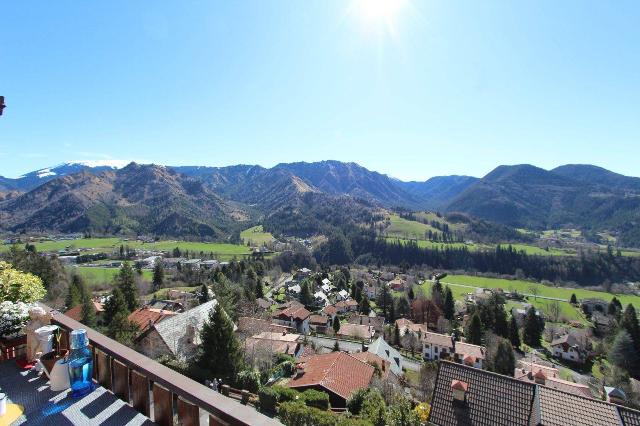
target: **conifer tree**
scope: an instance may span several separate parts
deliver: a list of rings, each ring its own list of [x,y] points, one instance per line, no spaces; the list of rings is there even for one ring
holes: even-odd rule
[[[436,280],[433,285],[432,288],[432,299],[441,310],[443,308],[444,296],[444,291],[442,285],[439,280]]]
[[[128,314],[128,307],[124,298],[122,292],[119,287],[114,287],[111,295],[104,305],[104,321],[107,325],[111,324],[118,313]]]
[[[332,325],[332,327],[335,333],[338,333],[339,330],[341,325],[338,316],[336,315],[333,320]]]
[[[160,289],[164,282],[164,270],[162,261],[159,259],[157,259],[154,265],[153,275],[152,282],[154,292]]]
[[[369,315],[370,311],[370,307],[369,300],[366,294],[364,294],[361,299],[359,306],[360,312],[363,315]]]
[[[88,294],[85,294],[83,298],[81,313],[81,323],[91,328],[95,328],[97,324],[96,315],[96,310],[93,302]]]
[[[632,304],[628,304],[621,318],[620,323],[620,328],[625,330],[629,335],[634,344],[636,351],[640,352],[640,328],[635,308]]]
[[[264,296],[263,285],[261,280],[257,280],[255,288],[255,295],[256,299],[265,297]]]
[[[300,303],[301,303],[307,307],[310,307],[313,303],[313,296],[309,287],[309,282],[305,281],[301,284],[300,299]]]
[[[509,337],[509,325],[507,321],[506,313],[502,304],[496,304],[494,312],[494,320],[493,329],[496,334],[501,337],[505,338]]]
[[[333,350],[333,352],[338,352],[340,350],[339,345],[339,343],[337,339],[334,343]]]
[[[195,358],[195,365],[210,377],[224,378],[228,381],[230,379],[235,378],[236,374],[242,369],[243,363],[243,355],[241,346],[237,338],[234,333],[233,324],[229,318],[222,309],[218,303],[209,313],[208,319],[204,324],[200,333],[201,344],[198,349],[198,354]]]
[[[576,305],[578,303],[577,298],[574,292],[571,296],[570,301],[571,304]]]
[[[524,319],[523,334],[523,339],[525,344],[532,347],[539,347],[542,335],[542,329],[540,321],[537,314],[535,309],[532,305],[527,312]]]
[[[400,346],[400,332],[399,327],[397,323],[395,323],[394,332],[394,345],[399,346]]]
[[[466,341],[471,344],[480,345],[482,344],[482,323],[480,317],[477,312],[472,316],[468,327],[466,331]]]
[[[512,316],[511,319],[509,329],[509,339],[513,348],[519,349],[521,344],[518,325],[516,320],[514,316]]]
[[[200,304],[203,304],[209,301],[209,289],[205,282],[203,283],[200,290],[199,299]]]
[[[625,330],[621,329],[616,336],[609,352],[608,358],[610,363],[632,374],[637,374],[637,369],[640,363],[640,360],[633,341],[629,333]]]
[[[513,375],[515,367],[515,358],[512,345],[509,341],[504,339],[500,339],[493,362],[492,361],[493,371],[494,371],[500,374],[511,376]]]
[[[138,293],[133,270],[128,262],[124,262],[116,278],[116,283],[122,294],[126,303],[128,311],[131,312],[138,307],[138,299],[137,301]]]
[[[82,277],[74,273],[72,276],[71,282],[69,285],[67,296],[65,302],[67,309],[70,309],[83,303],[84,296],[87,292],[86,285]]]
[[[448,285],[445,289],[444,302],[443,311],[444,317],[448,320],[453,320],[455,312],[455,304],[451,289],[450,289]]]

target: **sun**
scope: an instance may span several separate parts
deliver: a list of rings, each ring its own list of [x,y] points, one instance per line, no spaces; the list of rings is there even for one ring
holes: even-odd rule
[[[405,6],[406,0],[352,0],[352,12],[366,22],[373,24],[380,23],[391,24],[402,9]]]

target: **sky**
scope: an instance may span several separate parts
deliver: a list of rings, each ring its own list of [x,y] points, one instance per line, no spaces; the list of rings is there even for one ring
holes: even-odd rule
[[[334,0],[144,1],[116,0],[93,2],[35,0],[0,2],[0,92],[7,106],[0,118],[0,174],[9,177],[72,160],[133,160],[158,164],[220,166],[243,163],[271,166],[281,162],[333,160],[354,161],[366,167],[405,180],[425,180],[431,176],[457,174],[482,176],[500,164],[530,163],[548,169],[566,163],[591,163],[628,175],[640,175],[640,1],[528,1]]]

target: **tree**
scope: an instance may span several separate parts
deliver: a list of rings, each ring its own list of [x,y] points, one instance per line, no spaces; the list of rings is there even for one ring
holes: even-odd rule
[[[241,346],[237,338],[234,333],[233,324],[229,318],[217,303],[210,311],[208,319],[204,324],[200,333],[201,343],[198,348],[198,353],[195,359],[195,365],[209,377],[220,377],[224,378],[228,381],[235,378],[237,373],[242,370],[243,362],[243,354]]]
[[[626,331],[629,335],[634,344],[636,350],[640,352],[640,328],[635,308],[632,304],[628,304],[621,318],[620,323],[620,328]]]
[[[444,300],[444,291],[442,285],[439,280],[437,278],[432,286],[431,292],[432,294],[432,299],[436,304],[438,307],[442,309]]]
[[[639,364],[639,356],[637,352],[633,341],[629,333],[625,330],[621,330],[617,334],[609,353],[608,358],[611,364],[612,364],[631,373],[635,372]]]
[[[570,301],[571,304],[576,305],[578,303],[577,298],[574,292],[571,296]]]
[[[515,367],[515,358],[512,345],[509,341],[504,339],[500,339],[492,365],[494,371],[500,374],[511,376],[513,375]]]
[[[340,351],[339,343],[337,339],[334,343],[333,350],[331,351],[336,352]]]
[[[337,315],[333,318],[332,327],[335,333],[338,333],[339,330],[341,325],[338,317]]]
[[[158,290],[163,286],[164,280],[164,270],[162,261],[159,257],[154,264],[152,283],[153,289],[154,292]]]
[[[421,423],[417,413],[412,409],[410,401],[404,397],[398,397],[389,407],[386,424],[389,426],[420,426]]]
[[[309,287],[309,282],[305,281],[301,284],[300,299],[300,303],[301,303],[307,307],[309,307],[313,305],[314,299],[313,301],[313,296]]]
[[[382,284],[378,283],[380,290],[378,298],[378,305],[382,310],[382,316],[391,321],[393,320],[388,317],[388,313],[393,303],[393,299],[389,292],[389,290],[386,284]]]
[[[509,325],[507,319],[506,313],[502,304],[496,304],[494,308],[494,316],[493,331],[499,336],[505,338],[509,337]]]
[[[451,289],[446,285],[444,297],[443,312],[444,317],[450,321],[454,319],[455,309],[455,304]]]
[[[394,345],[396,346],[400,346],[400,332],[399,327],[397,322],[395,323],[394,332]]]
[[[547,309],[550,321],[553,322],[558,322],[560,318],[561,308],[558,300],[553,300],[547,303]]]
[[[68,310],[83,303],[84,297],[87,292],[87,289],[84,281],[81,276],[74,273],[72,276],[71,282],[68,289],[67,296],[65,300],[65,305]]]
[[[119,287],[114,287],[110,296],[104,305],[104,312],[103,316],[105,324],[111,324],[118,313],[128,314],[128,307],[124,298],[122,292]]]
[[[516,320],[514,316],[512,316],[511,319],[509,329],[509,341],[510,341],[513,348],[519,349],[521,344],[518,325]]]
[[[415,294],[414,291],[413,286],[411,286],[408,292],[408,297],[411,301],[415,298]]]
[[[209,289],[205,282],[203,283],[201,287],[198,299],[199,299],[200,304],[203,304],[209,301]]]
[[[255,288],[255,293],[256,299],[265,297],[264,296],[263,285],[261,280],[257,280]]]
[[[531,284],[528,289],[530,294],[534,296],[534,300],[537,300],[537,295],[539,291],[538,286],[534,284]]]
[[[97,324],[96,315],[96,311],[95,306],[89,295],[85,294],[83,298],[81,313],[81,318],[80,322],[88,327],[95,328]]]
[[[359,308],[362,315],[369,315],[370,311],[370,305],[369,300],[366,294],[365,293],[361,299]]]
[[[542,335],[542,329],[541,322],[536,313],[535,307],[531,306],[527,312],[524,319],[523,334],[523,339],[525,344],[532,347],[539,347]]]
[[[38,276],[15,269],[8,262],[0,261],[0,303],[6,301],[31,303],[36,301],[45,296],[46,292],[43,282]]]
[[[138,302],[137,297],[138,297],[134,274],[133,270],[128,262],[124,262],[116,278],[116,283],[121,291],[126,302],[128,311],[131,312],[138,307]]]
[[[482,323],[480,317],[476,311],[471,318],[470,323],[466,331],[466,341],[471,344],[480,345],[482,344]]]

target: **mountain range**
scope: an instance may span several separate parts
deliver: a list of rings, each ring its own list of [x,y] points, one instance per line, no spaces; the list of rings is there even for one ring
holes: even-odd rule
[[[538,229],[573,227],[616,233],[626,244],[633,245],[640,233],[640,178],[624,176],[593,165],[567,165],[548,170],[529,165],[499,166],[482,178],[463,176],[440,176],[421,182],[404,182],[353,163],[323,161],[312,163],[282,163],[270,168],[253,165],[238,165],[225,167],[145,165],[73,162],[32,172],[15,179],[0,178],[0,228],[6,231],[47,231],[74,232],[90,230],[102,233],[142,233],[219,238],[228,235],[248,222],[259,222],[278,215],[281,223],[289,215],[295,215],[297,221],[303,221],[316,204],[340,206],[360,217],[380,207],[410,210],[437,210],[445,212],[462,212],[475,217],[511,226]]]

